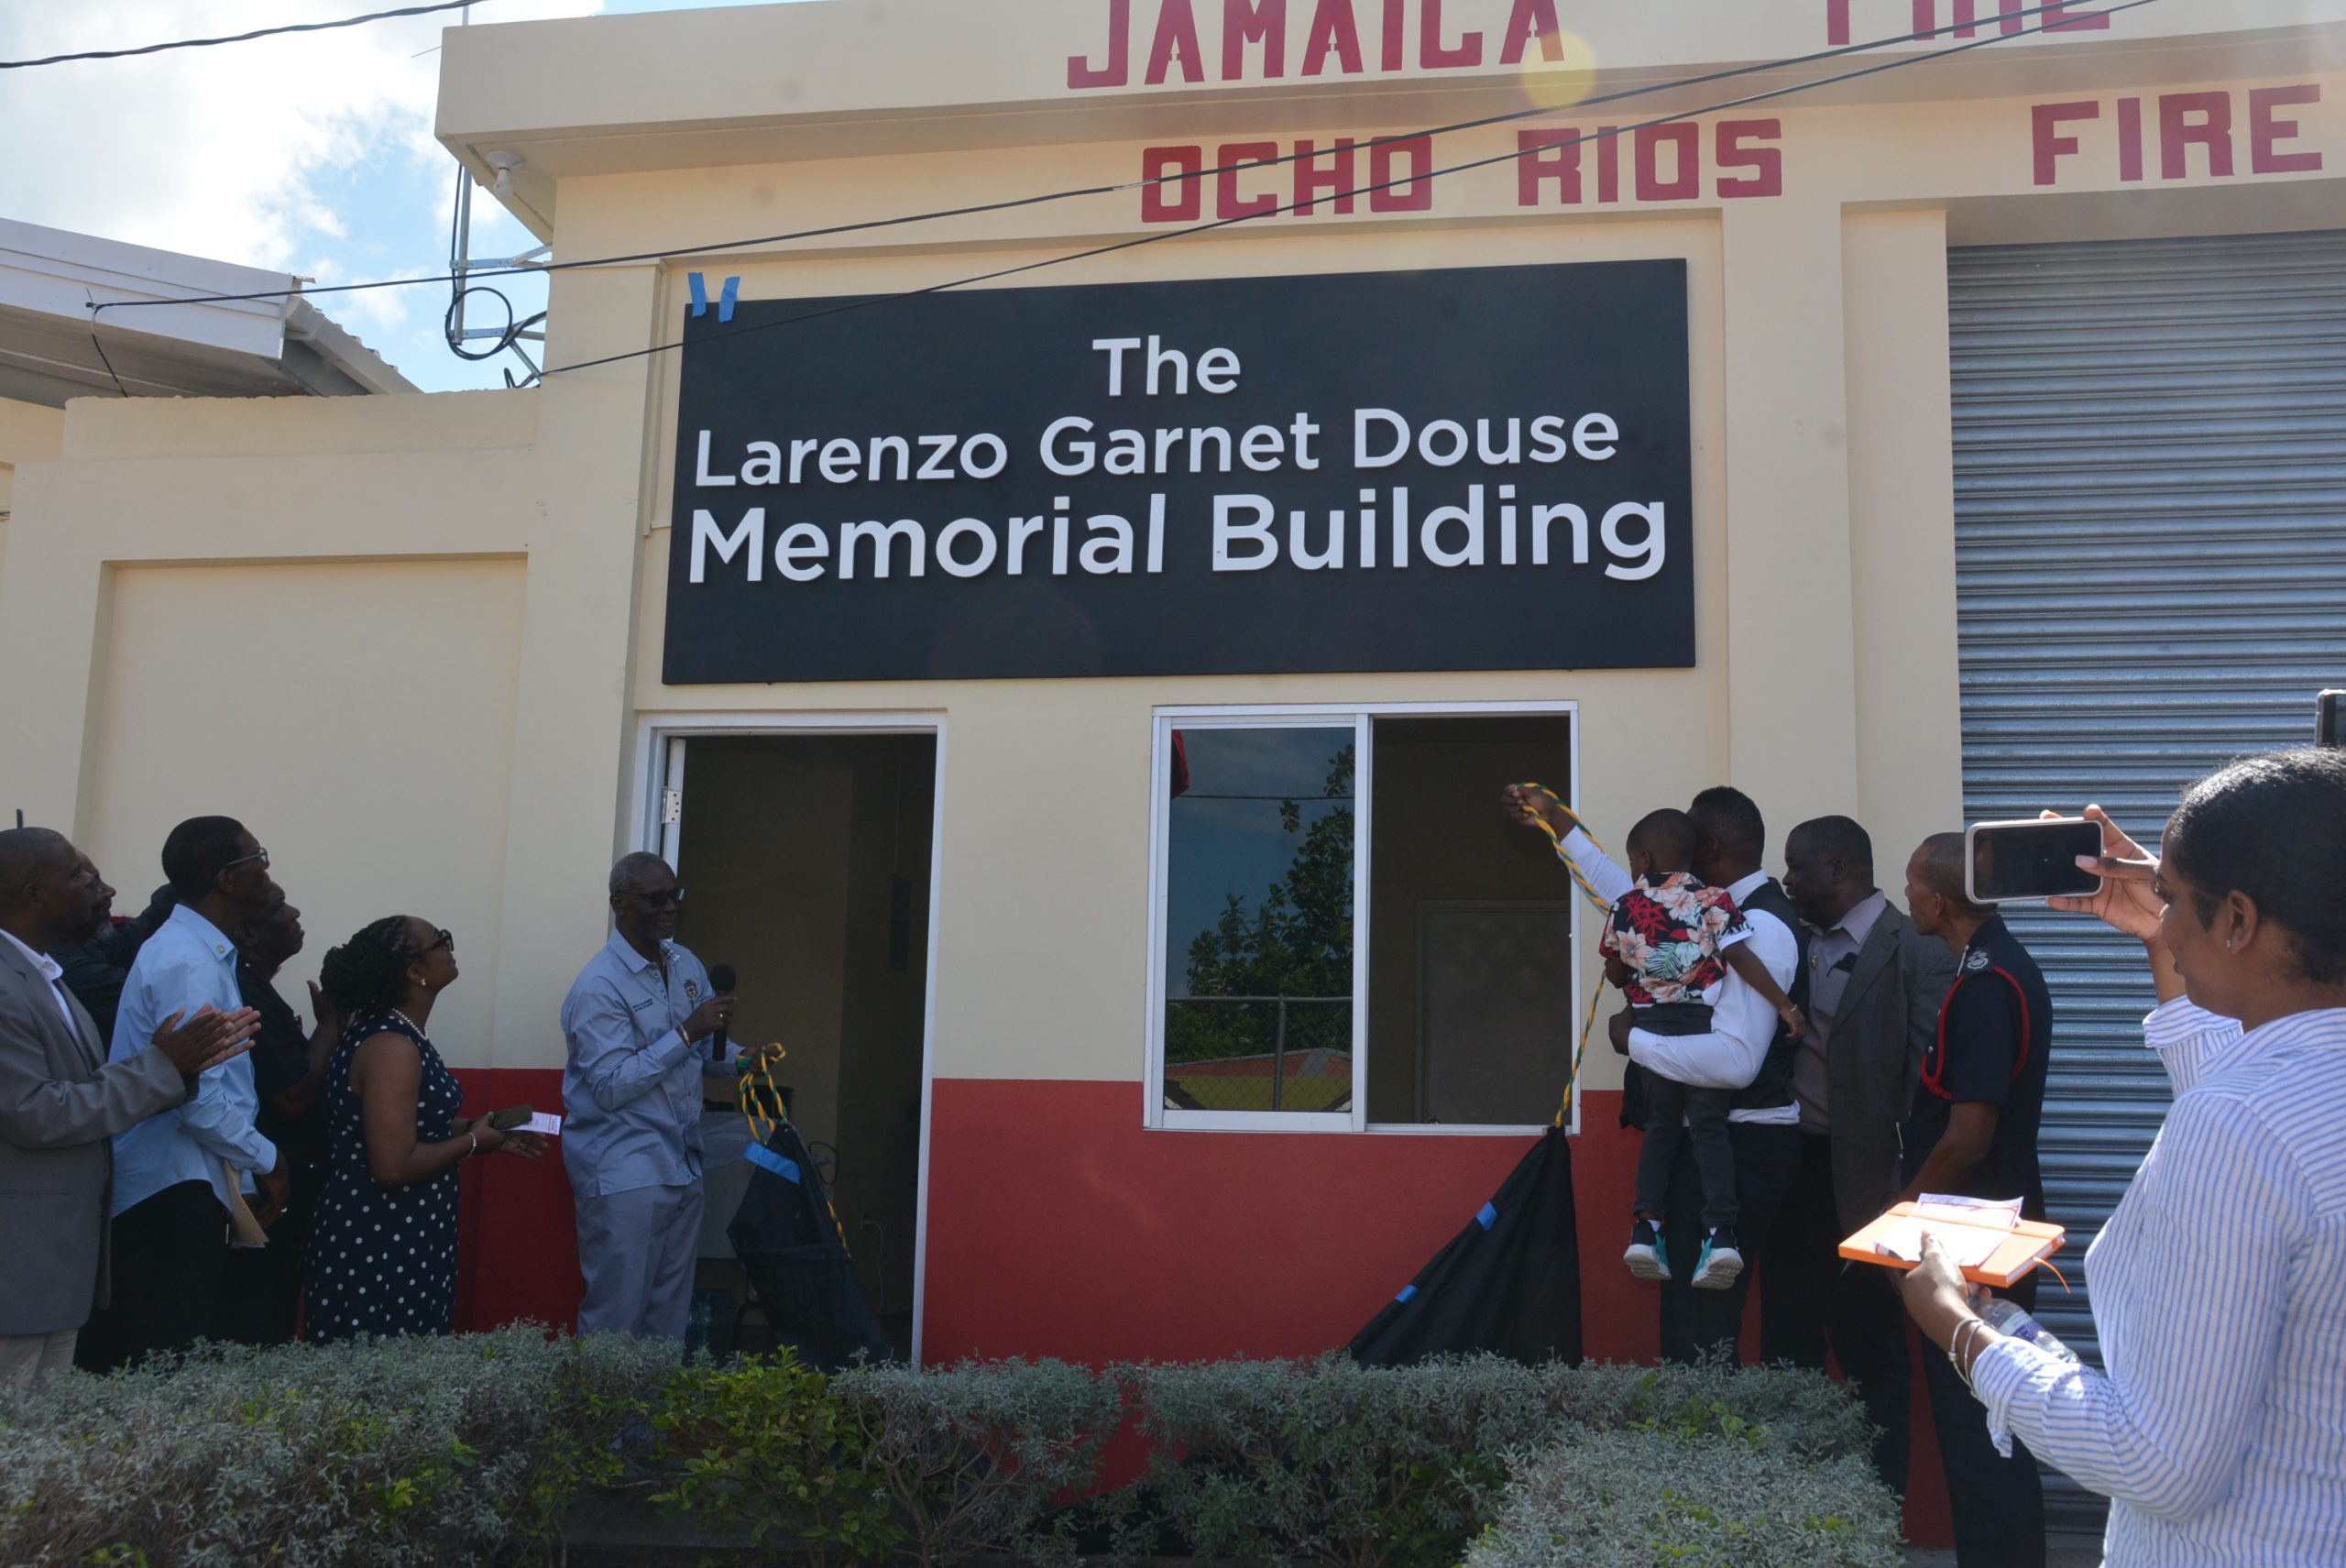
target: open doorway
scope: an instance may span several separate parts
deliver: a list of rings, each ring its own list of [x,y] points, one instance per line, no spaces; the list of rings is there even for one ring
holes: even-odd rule
[[[735,969],[740,1000],[731,1036],[741,1047],[780,1042],[787,1051],[776,1073],[792,1118],[818,1163],[861,1279],[901,1354],[914,1352],[928,940],[937,745],[936,734],[797,733],[678,737],[666,741],[661,792],[663,845],[687,894],[677,938],[709,965]],[[740,1119],[712,1102],[704,1122],[708,1201],[699,1285],[710,1297],[719,1344],[729,1325],[750,1349],[763,1342],[724,1230],[749,1181]]]

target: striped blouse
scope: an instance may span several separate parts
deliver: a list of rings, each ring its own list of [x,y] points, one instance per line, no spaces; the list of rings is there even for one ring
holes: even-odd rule
[[[2214,1564],[2328,1568],[2346,1564],[2346,1009],[2296,1014],[2249,1033],[2180,999],[2154,1010],[2144,1028],[2174,1080],[2177,1096],[2152,1150],[2086,1259],[2106,1374],[2077,1368],[2019,1341],[2001,1341],[1978,1356],[1973,1378],[1992,1426],[2015,1431],[2039,1457],[2113,1500],[2105,1544],[2107,1568]]]

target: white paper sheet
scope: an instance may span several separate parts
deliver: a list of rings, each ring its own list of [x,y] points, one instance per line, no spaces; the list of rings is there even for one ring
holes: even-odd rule
[[[2016,1228],[2021,1216],[2022,1199],[1995,1201],[1958,1196],[1924,1193],[1915,1206],[1918,1219],[1992,1226],[2007,1232]]]
[[[532,1114],[529,1121],[517,1130],[554,1136],[560,1136],[564,1118],[555,1114],[538,1113]]]
[[[1925,1234],[1937,1237],[1958,1268],[1977,1267],[1985,1263],[2002,1245],[2006,1235],[1998,1230],[1968,1223],[1935,1223],[1919,1216],[1903,1218],[1874,1242],[1877,1253],[1917,1264],[1921,1260],[1922,1244]]]

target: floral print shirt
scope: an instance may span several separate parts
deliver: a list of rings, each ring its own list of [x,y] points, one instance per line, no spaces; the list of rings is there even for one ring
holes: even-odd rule
[[[1684,871],[1655,882],[1640,879],[1614,905],[1599,945],[1602,954],[1620,959],[1630,973],[1624,992],[1633,1007],[1705,1002],[1705,992],[1725,978],[1721,951],[1749,935],[1738,907],[1726,889],[1705,884]]]

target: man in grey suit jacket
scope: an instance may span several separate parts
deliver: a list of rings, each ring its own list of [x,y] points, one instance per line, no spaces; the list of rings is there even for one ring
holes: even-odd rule
[[[1845,817],[1827,817],[1797,826],[1786,842],[1785,892],[1813,932],[1805,1006],[1811,1027],[1793,1063],[1793,1094],[1800,1110],[1802,1156],[1781,1206],[1761,1280],[1763,1356],[1823,1369],[1827,1343],[1880,1430],[1873,1459],[1882,1481],[1902,1495],[1908,1470],[1910,1366],[1900,1305],[1889,1271],[1840,1259],[1837,1245],[1892,1202],[1901,1188],[1899,1130],[1911,1102],[1924,1053],[1935,1036],[1937,1009],[1954,981],[1954,958],[1943,942],[1923,936],[1875,884],[1871,842],[1863,827]]]
[[[109,1066],[106,1043],[83,1006],[65,988],[48,949],[86,927],[103,884],[93,866],[61,835],[40,828],[0,830],[0,1232],[8,1241],[0,1261],[0,1384],[24,1387],[38,1374],[71,1365],[76,1335],[107,1291],[107,1220],[113,1135],[186,1099],[197,1074],[247,1049],[257,1014],[212,1011],[168,1019],[147,1050]]]

